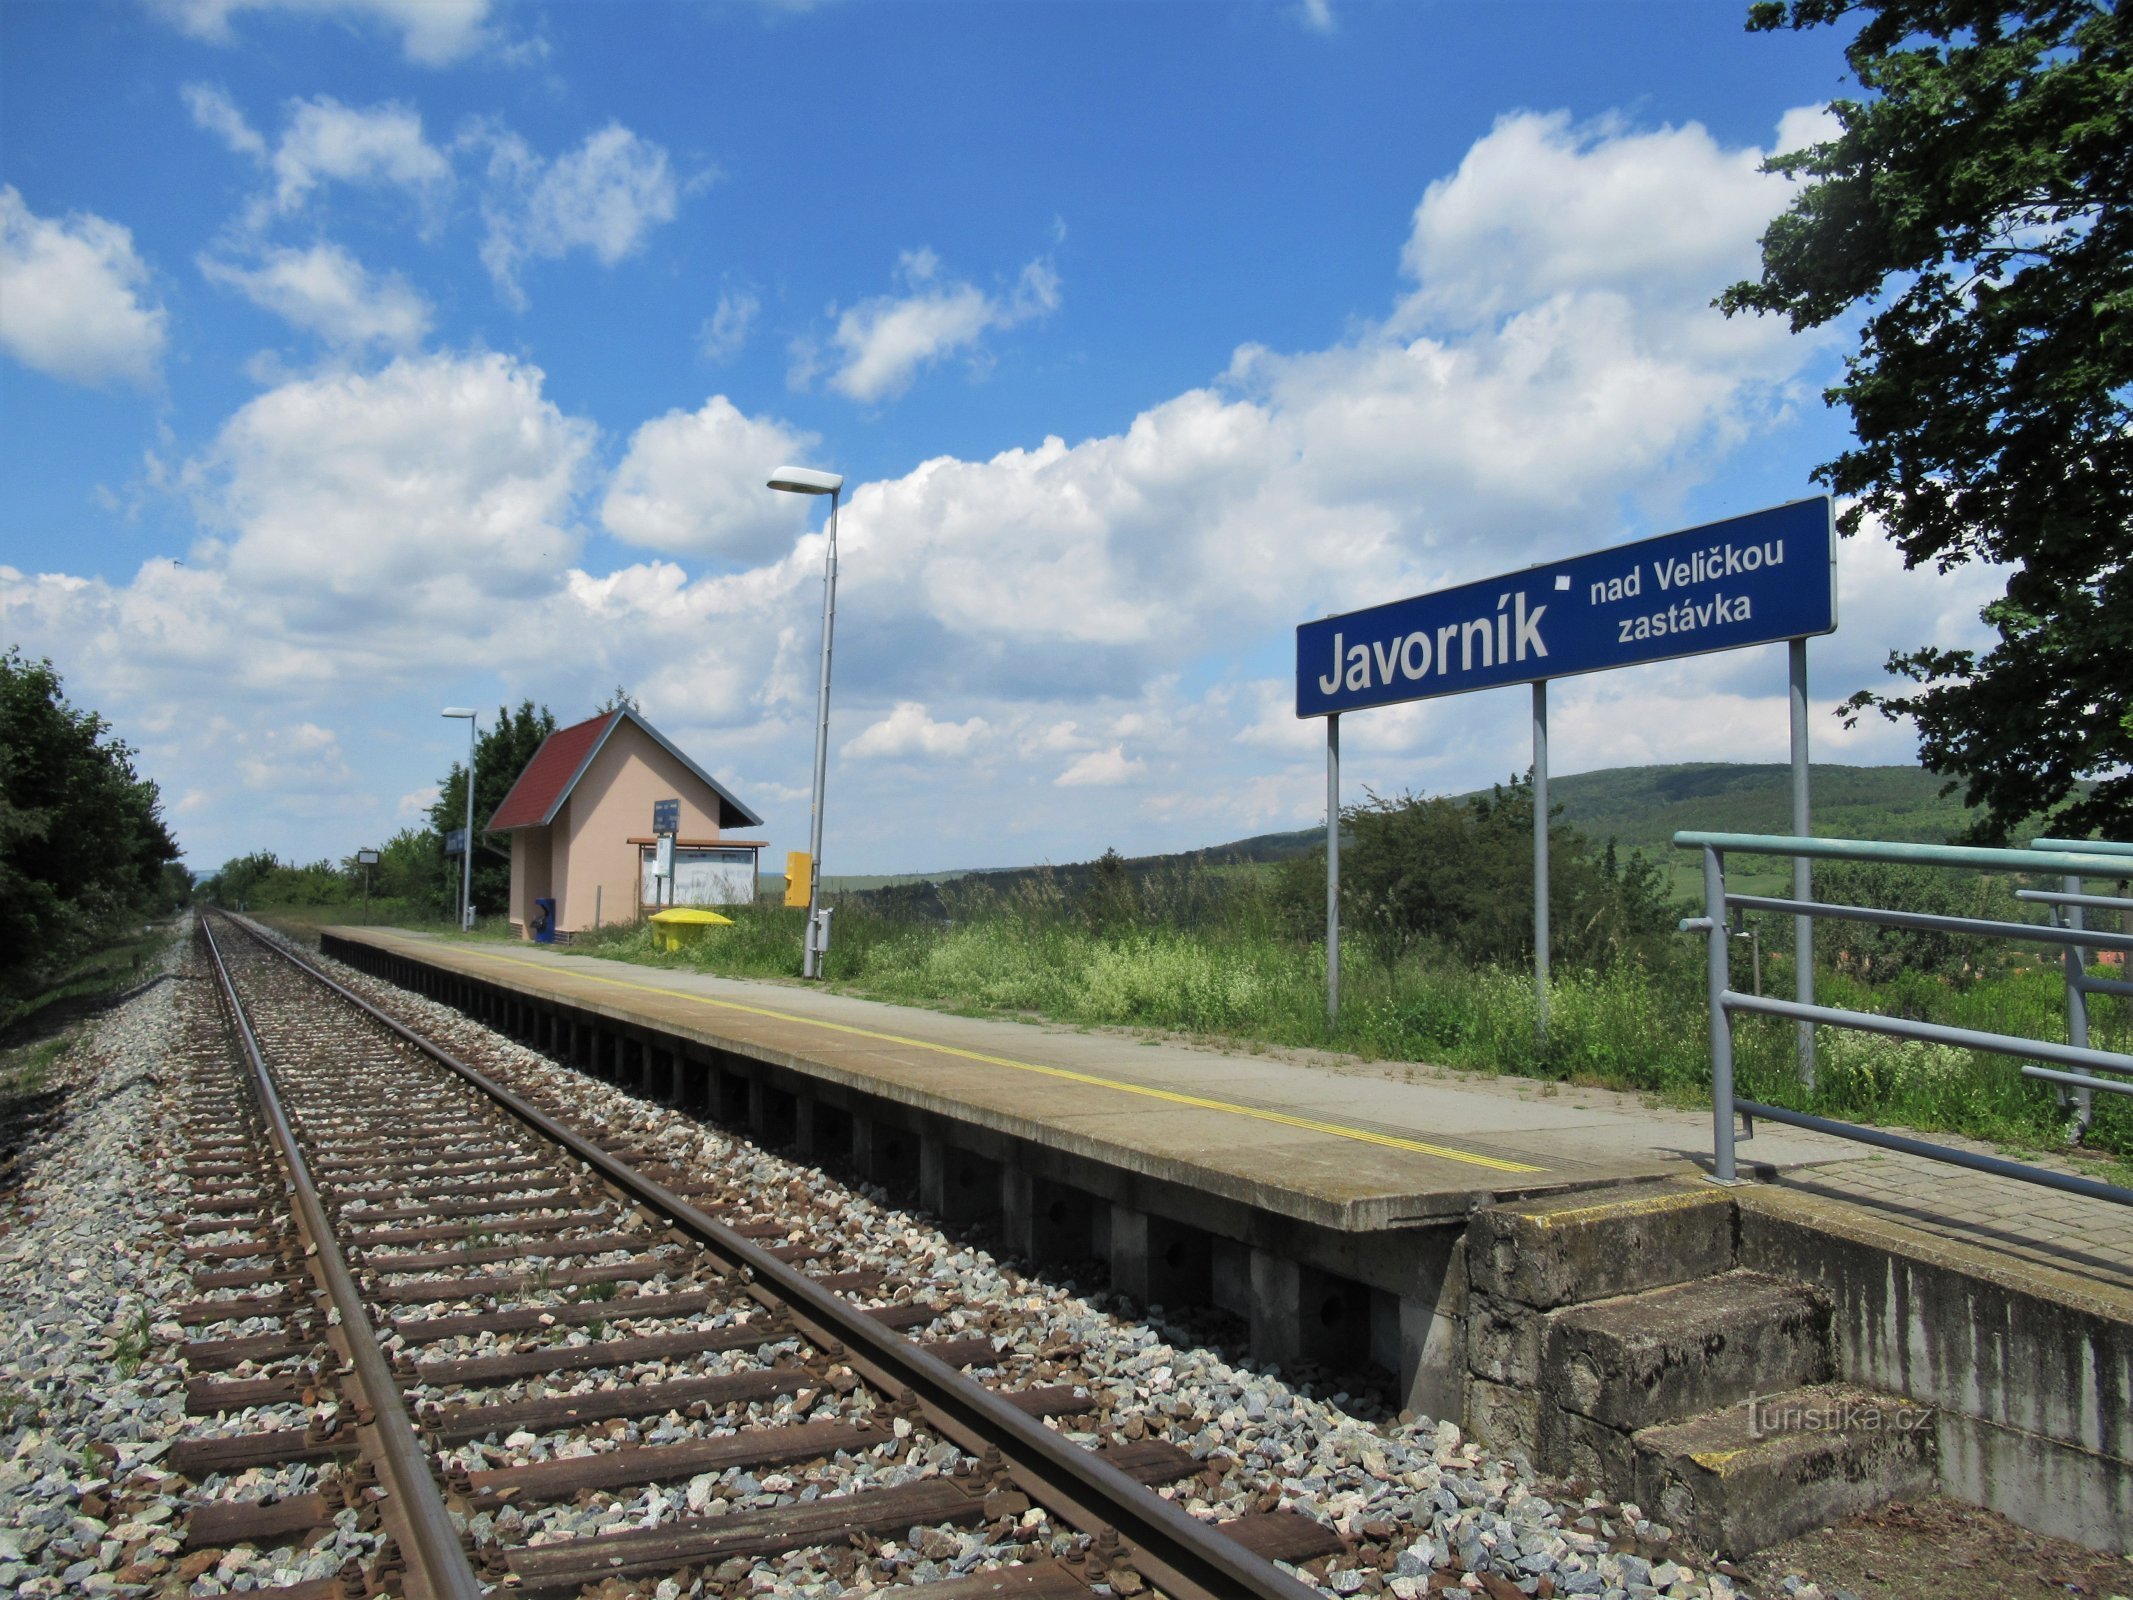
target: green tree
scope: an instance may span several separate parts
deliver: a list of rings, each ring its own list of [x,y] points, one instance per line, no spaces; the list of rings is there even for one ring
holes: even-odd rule
[[[264,900],[264,891],[274,874],[282,869],[282,864],[273,852],[257,851],[227,861],[199,887],[202,898],[224,906],[233,908]]]
[[[408,914],[418,917],[449,917],[457,886],[457,861],[446,863],[442,836],[433,829],[407,828],[395,834],[379,848],[379,862],[373,869],[373,894],[401,902]],[[451,894],[445,892],[446,865],[452,867]]]
[[[1847,535],[1876,519],[1912,566],[1991,561],[2010,567],[2005,595],[1982,613],[1998,637],[1986,651],[1924,647],[1892,653],[1888,668],[1919,687],[1890,695],[1861,690],[1844,708],[1913,719],[1925,765],[1962,781],[1989,837],[2050,806],[2054,830],[2133,835],[2133,675],[2133,564],[2133,137],[2133,17],[2105,0],[1762,0],[1750,8],[1751,31],[1858,23],[1845,55],[1866,98],[1836,101],[1837,138],[1772,158],[1766,169],[1813,180],[1764,234],[1762,278],[1730,287],[1718,301],[1725,310],[1784,313],[1798,331],[1862,311],[1859,345],[1827,399],[1850,409],[1856,443],[1817,472],[1836,494],[1858,497],[1842,519]]]
[[[557,727],[552,711],[527,699],[514,712],[501,706],[487,731],[478,736],[475,755],[473,905],[492,914],[502,911],[508,902],[510,871],[507,847],[499,842],[483,843],[485,826],[548,735]],[[439,798],[430,810],[431,822],[440,834],[465,826],[467,790],[465,764],[455,762],[441,785]],[[460,860],[442,858],[446,905],[457,906],[460,878]]]
[[[1474,964],[1524,965],[1531,962],[1534,800],[1531,779],[1522,777],[1467,799],[1372,795],[1361,805],[1344,808],[1341,877],[1343,921],[1388,961],[1417,946],[1433,946]],[[1597,852],[1580,832],[1550,817],[1550,956],[1565,964],[1601,967],[1643,951],[1672,927],[1659,871],[1639,855],[1620,862],[1612,844]],[[1284,871],[1289,893],[1309,893],[1315,876],[1317,915],[1323,915],[1323,855],[1309,866]]]
[[[165,868],[180,854],[160,815],[159,790],[134,770],[132,749],[111,737],[103,718],[66,702],[62,681],[49,661],[31,662],[13,647],[0,657],[0,982],[19,988],[59,969],[122,918],[163,905]]]
[[[1954,918],[2021,921],[2023,908],[2003,880],[1906,863],[1829,861],[1815,864],[1815,898],[1831,903],[1884,908]],[[1925,974],[1955,982],[1968,981],[2009,948],[2007,941],[1942,930],[1902,928],[1835,920],[1819,924],[1817,956],[1869,982],[1887,983],[1906,973]]]
[[[1142,922],[1144,910],[1139,890],[1125,860],[1115,848],[1108,848],[1090,867],[1086,882],[1077,897],[1076,911],[1098,933],[1123,931]]]

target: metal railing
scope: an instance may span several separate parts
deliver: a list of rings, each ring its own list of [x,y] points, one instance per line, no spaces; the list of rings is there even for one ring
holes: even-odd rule
[[[2091,949],[2133,950],[2133,936],[2068,926],[2066,896],[2095,900],[2072,888],[2054,895],[2054,921],[2034,924],[1728,893],[1724,878],[1726,853],[1910,864],[2013,873],[2056,874],[2064,881],[2120,876],[2133,866],[2133,847],[2039,840],[2040,849],[2014,850],[1748,834],[1679,832],[1673,843],[1703,852],[1704,915],[1682,920],[1682,930],[1705,934],[1713,1075],[1714,1180],[1737,1182],[1735,1117],[1746,1116],[1750,1138],[1756,1117],[2121,1204],[2133,1205],[2133,1190],[1741,1098],[1734,1090],[1733,1016],[1747,1012],[2020,1058],[2022,1074],[2087,1094],[2092,1088],[2133,1095],[2133,1083],[2098,1073],[2133,1075],[2133,1054],[2090,1048],[2087,1037],[2087,995],[2098,992],[2133,994],[2133,985],[2088,977],[2085,964]],[[2079,995],[2082,1035],[2066,1044],[1744,993],[1731,988],[1727,913],[1737,908],[1933,932],[2012,939],[2061,947],[2069,962],[2069,1016]]]
[[[2127,878],[2133,878],[2133,843],[2071,841],[2047,838],[2033,841],[2033,849],[2124,858],[2118,869],[2118,896],[2087,894],[2082,874],[2064,875],[2061,891],[2017,890],[2017,899],[2050,907],[2055,924],[2078,934],[2085,932],[2085,913],[2090,910],[2119,910],[2121,932],[2133,931],[2133,900],[2123,897]],[[2088,997],[2099,993],[2133,997],[2133,985],[2121,980],[2093,978],[2087,970],[2094,957],[2086,945],[2068,944],[2063,951],[2069,1042],[2084,1046],[2089,1043],[2091,1018]],[[2073,1110],[2079,1128],[2085,1133],[2092,1121],[2092,1085],[2059,1086],[2060,1104]]]

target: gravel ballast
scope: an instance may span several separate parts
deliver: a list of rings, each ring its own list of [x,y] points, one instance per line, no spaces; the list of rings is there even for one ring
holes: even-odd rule
[[[1211,1468],[1162,1492],[1205,1518],[1287,1508],[1338,1530],[1350,1548],[1299,1573],[1323,1594],[1577,1594],[1616,1600],[1726,1596],[1737,1588],[1632,1506],[1551,1498],[1521,1461],[1489,1455],[1449,1422],[1383,1419],[1193,1344],[1187,1327],[1116,1314],[1103,1298],[1031,1277],[867,1188],[854,1188],[539,1055],[449,1009],[327,961],[335,978],[484,1070],[562,1101],[582,1131],[613,1131],[678,1166],[752,1187],[795,1233],[832,1247],[815,1270],[880,1269],[888,1278],[873,1304],[920,1298],[945,1309],[926,1337],[990,1333],[1001,1350],[977,1375],[1002,1387],[1078,1384],[1088,1410],[1058,1422],[1076,1440],[1166,1438]],[[95,1021],[56,1069],[71,1096],[65,1122],[39,1152],[0,1243],[0,1592],[33,1596],[214,1594],[324,1577],[375,1548],[349,1514],[300,1549],[186,1553],[180,1539],[185,1501],[312,1487],[312,1468],[293,1467],[190,1485],[157,1467],[173,1439],[303,1422],[304,1413],[187,1419],[176,1345],[186,1337],[238,1337],[272,1325],[236,1320],[191,1332],[166,1319],[167,1308],[197,1297],[160,1213],[183,1204],[182,1150],[162,1144],[173,1084],[221,1026],[209,988],[182,938],[165,953],[165,978]],[[969,1459],[896,1417],[894,1443],[804,1468],[704,1475],[688,1482],[476,1514],[472,1533],[541,1542],[793,1502],[957,1470]],[[663,1600],[732,1593],[840,1596],[967,1574],[1045,1553],[1078,1554],[1087,1542],[1034,1509],[1006,1527],[914,1529],[861,1550],[813,1551],[728,1565],[657,1589]],[[720,1426],[877,1417],[865,1392],[751,1405]],[[538,1458],[554,1445],[527,1435],[457,1445],[447,1454],[468,1470]],[[701,1435],[705,1422],[672,1417],[631,1422],[577,1451]],[[795,1348],[785,1340],[720,1358],[725,1369],[771,1363]],[[581,1374],[546,1391],[607,1386],[654,1372]],[[426,1356],[492,1350],[487,1338],[421,1352]]]

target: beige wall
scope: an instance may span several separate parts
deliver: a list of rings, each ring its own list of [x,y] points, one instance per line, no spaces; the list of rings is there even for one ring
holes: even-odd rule
[[[550,828],[520,828],[511,833],[512,865],[508,915],[512,923],[529,937],[533,900],[552,894],[551,838],[557,830]]]
[[[638,848],[627,840],[650,836],[654,801],[679,798],[681,839],[718,839],[718,797],[661,746],[628,721],[614,730],[547,832],[554,838],[552,878],[560,930],[573,932],[592,926],[597,885],[603,922],[634,920],[640,881]]]

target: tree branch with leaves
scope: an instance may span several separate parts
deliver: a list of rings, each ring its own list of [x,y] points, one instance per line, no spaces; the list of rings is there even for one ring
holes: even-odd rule
[[[2133,23],[2103,0],[1764,0],[1750,8],[1751,31],[1857,24],[1845,56],[1865,96],[1834,102],[1837,138],[1772,158],[1765,169],[1811,180],[1764,236],[1762,278],[1733,285],[1718,300],[1725,311],[1785,314],[1797,332],[1861,314],[1859,344],[1825,398],[1850,410],[1856,442],[1815,474],[1849,504],[1839,526],[1849,536],[1876,522],[1913,567],[1989,562],[2008,568],[2006,593],[1982,612],[1997,638],[1984,650],[1927,645],[1891,652],[1888,669],[1917,687],[1891,694],[1862,689],[1844,705],[1849,720],[1870,709],[1916,724],[1924,764],[1962,783],[1988,837],[2047,810],[2053,831],[2133,837],[2133,202]]]

